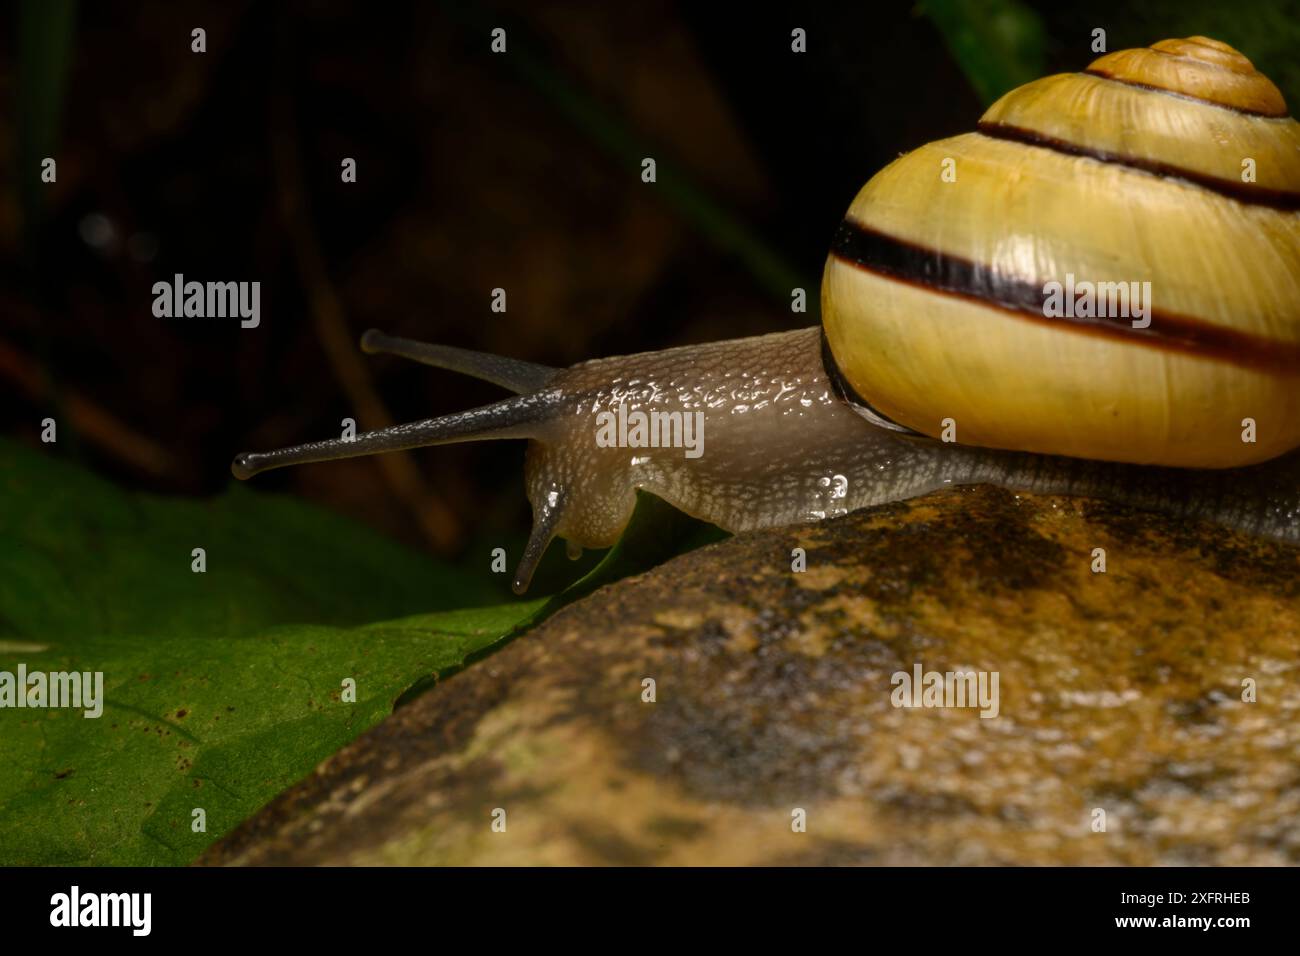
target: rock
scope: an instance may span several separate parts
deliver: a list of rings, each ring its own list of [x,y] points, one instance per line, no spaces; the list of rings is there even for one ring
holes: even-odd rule
[[[398,711],[212,848],[201,862],[212,864],[1294,864],[1300,861],[1300,603],[1300,550],[1089,500],[1021,495],[982,487],[950,491],[813,525],[745,534],[672,560],[650,573],[604,588]],[[998,716],[983,718],[975,708],[895,708],[891,675],[922,670],[998,672]],[[791,549],[807,549],[807,571],[791,573]],[[1106,573],[1093,573],[1094,548],[1105,548]],[[655,680],[655,703],[642,702],[644,678]],[[506,832],[491,829],[496,808],[506,810]],[[791,829],[796,809],[806,811],[806,833]],[[1257,702],[1244,701],[1243,681],[1253,681]]]

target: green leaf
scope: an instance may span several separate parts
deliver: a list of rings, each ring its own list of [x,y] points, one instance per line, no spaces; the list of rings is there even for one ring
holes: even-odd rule
[[[399,618],[382,624],[342,627],[496,593],[491,584],[441,566],[354,524],[289,499],[260,495],[240,486],[207,503],[125,493],[73,466],[0,442],[0,672],[103,672],[103,712],[97,719],[71,709],[0,708],[0,864],[183,864],[323,759],[386,716],[401,693],[426,675],[452,672],[540,610],[546,600]],[[207,572],[191,571],[193,547],[206,549]],[[356,680],[356,703],[342,700],[345,678]],[[206,833],[192,830],[195,808],[206,814]]]
[[[17,32],[18,86],[24,92],[17,100],[19,171],[17,180],[25,227],[30,239],[43,215],[46,189],[39,178],[40,164],[45,157],[55,157],[59,125],[71,65],[74,58],[73,42],[76,7],[73,0],[22,0],[17,11]]]
[[[392,712],[395,706],[480,659],[560,607],[600,586],[725,535],[644,493],[624,536],[584,578],[554,597],[481,608],[410,615],[412,611],[497,596],[496,583],[440,565],[336,516],[287,498],[259,494],[241,485],[208,502],[129,493],[61,461],[0,441],[0,673],[102,672],[102,715],[88,719],[83,709],[0,707],[0,865],[182,865],[320,762]],[[206,550],[206,572],[190,569],[195,546]],[[355,681],[355,703],[343,699],[346,679]],[[194,832],[195,810],[203,810],[206,830]]]
[[[919,6],[940,31],[951,53],[986,107],[1009,90],[1042,76],[1045,62],[1045,40],[1042,22],[1035,12],[1019,0],[925,0]]]
[[[0,712],[0,760],[7,769],[0,786],[0,860],[7,864],[183,864],[321,761],[391,712],[395,698],[419,676],[458,667],[468,654],[494,642],[544,602],[534,601],[509,606],[425,615],[350,630],[298,624],[218,641],[188,638],[183,633],[157,639],[95,637],[75,642],[54,642],[42,653],[13,653],[0,643],[0,670],[15,671],[20,660],[31,671],[103,671],[104,708],[97,720],[68,709],[7,709]],[[356,703],[342,701],[344,678],[356,681]],[[206,814],[206,832],[193,832],[194,809]]]

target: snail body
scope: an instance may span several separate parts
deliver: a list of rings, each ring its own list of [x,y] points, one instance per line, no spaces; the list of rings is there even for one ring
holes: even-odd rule
[[[629,521],[639,488],[731,532],[815,520],[949,486],[986,482],[1019,490],[1105,496],[1300,543],[1300,383],[1300,129],[1274,87],[1226,44],[1194,38],[1103,56],[1087,73],[1045,78],[1011,92],[987,111],[978,132],[923,146],[896,161],[862,187],[832,245],[822,285],[823,327],[584,362],[563,370],[367,332],[361,347],[484,378],[516,391],[515,397],[478,409],[332,441],[237,457],[231,470],[242,479],[267,468],[449,442],[495,438],[529,438],[524,472],[535,525],[514,582],[520,592],[556,535],[579,547],[611,546]],[[1091,279],[1147,281],[1158,303],[1147,325],[1109,316],[1045,317],[1043,283],[1068,273]],[[666,441],[602,441],[602,430],[629,412],[659,415],[668,440],[691,418],[703,422],[697,458]],[[1242,155],[1260,166],[1256,184],[1239,181]],[[956,180],[940,178],[945,160],[955,160]],[[1092,141],[1083,137],[1102,119],[1110,122]],[[1254,422],[1254,440],[1243,441],[1243,420]]]

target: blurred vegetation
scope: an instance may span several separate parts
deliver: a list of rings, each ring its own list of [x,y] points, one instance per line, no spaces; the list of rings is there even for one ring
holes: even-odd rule
[[[20,169],[40,170],[42,160],[54,154],[72,55],[75,14],[75,0],[21,0],[17,7],[18,84],[22,94],[16,103]],[[17,179],[25,221],[31,229],[39,220],[42,207],[40,178],[32,175]]]
[[[1045,54],[1044,28],[1041,19],[1029,6],[1016,0],[923,0],[920,7],[942,33],[949,49],[984,104],[989,105],[1005,93],[1044,74]]]

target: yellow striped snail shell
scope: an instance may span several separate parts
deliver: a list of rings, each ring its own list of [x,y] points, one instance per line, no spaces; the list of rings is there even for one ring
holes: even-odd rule
[[[987,110],[976,131],[919,147],[882,170],[861,189],[833,242],[822,286],[823,327],[584,362],[564,370],[367,332],[361,347],[488,379],[517,394],[489,406],[358,435],[236,457],[231,469],[240,479],[270,468],[450,442],[527,438],[526,482],[535,522],[514,581],[521,592],[553,537],[566,538],[572,551],[613,544],[631,516],[638,488],[732,532],[817,519],[950,486],[985,482],[1019,490],[1104,496],[1294,542],[1300,537],[1300,408],[1300,131],[1276,87],[1226,44],[1197,36],[1103,56],[1082,73],[1047,77],[1013,90]],[[1119,283],[1151,283],[1142,318],[1122,315]],[[661,442],[636,444],[624,423],[635,414],[656,415]],[[1094,309],[1070,295],[1064,315],[1051,314],[1052,282],[1064,289],[1094,286]],[[698,420],[699,454],[683,454],[684,424]],[[619,442],[600,439],[617,416]]]
[[[1097,459],[1191,467],[1231,467],[1267,460],[1300,444],[1300,124],[1289,117],[1281,94],[1243,55],[1221,42],[1197,37],[1104,55],[1083,72],[1050,76],[1010,91],[986,111],[975,132],[929,143],[895,161],[870,180],[853,201],[826,267],[822,300],[825,331],[840,372],[863,399],[885,417],[935,437],[944,418],[954,418],[959,441],[976,445]],[[1124,294],[1132,283],[1150,282],[1150,314],[1136,323],[1127,316],[1045,317],[1043,285],[1072,276]],[[1240,440],[1245,418],[1257,422],[1257,442]],[[1242,182],[1243,164],[1257,172],[1256,182]],[[939,176],[946,160],[956,181]]]

